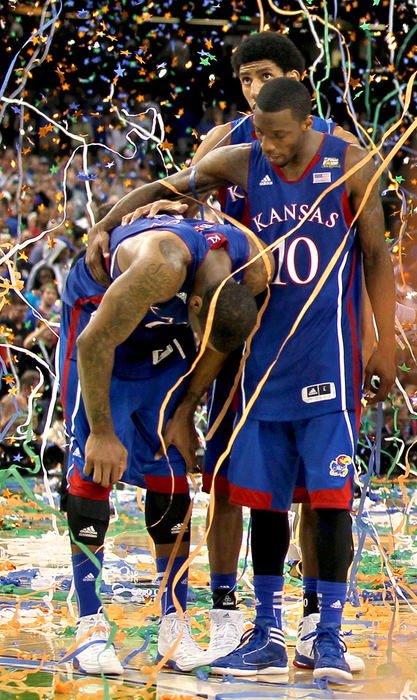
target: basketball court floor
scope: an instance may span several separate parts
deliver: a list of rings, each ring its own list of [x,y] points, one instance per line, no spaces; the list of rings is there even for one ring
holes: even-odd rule
[[[118,626],[115,641],[125,672],[123,677],[115,679],[76,675],[72,663],[76,606],[71,587],[69,544],[63,519],[54,517],[49,508],[56,502],[57,479],[51,479],[47,488],[40,480],[18,478],[7,481],[0,493],[0,698],[42,699],[53,698],[131,698],[241,700],[268,698],[388,698],[417,699],[417,511],[414,505],[415,483],[410,482],[401,489],[398,484],[376,484],[362,505],[356,502],[355,539],[359,552],[353,564],[350,601],[346,608],[343,627],[344,639],[350,650],[364,659],[366,670],[349,683],[313,682],[312,672],[300,671],[292,665],[297,624],[301,611],[301,581],[288,573],[296,571],[288,562],[285,587],[284,622],[291,669],[288,676],[240,679],[210,676],[206,667],[185,675],[158,668],[156,663],[157,615],[151,545],[145,531],[140,494],[130,487],[115,492],[114,510],[105,553],[103,601],[110,620]],[[193,520],[193,547],[199,550],[191,566],[189,607],[193,620],[193,633],[202,647],[208,644],[209,579],[206,546],[202,542],[208,499],[198,489],[195,496]],[[239,603],[250,622],[254,614],[250,561],[244,541],[240,560]]]

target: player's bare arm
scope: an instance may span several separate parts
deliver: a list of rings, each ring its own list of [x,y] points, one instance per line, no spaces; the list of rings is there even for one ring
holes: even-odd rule
[[[152,203],[136,209],[135,214],[136,218],[145,216],[151,218],[160,212],[185,214],[190,217],[194,216],[198,208],[195,204],[190,202],[187,204],[179,202],[173,202],[166,199],[162,199]],[[198,162],[208,153],[217,148],[230,145],[230,134],[231,124],[227,123],[215,127],[209,131],[205,138],[200,144],[190,163],[194,165]],[[129,213],[122,218],[122,223],[127,225],[130,221]]]
[[[333,135],[338,137],[345,141],[354,145],[358,145],[359,147],[359,141],[355,135],[349,131],[345,130],[341,126],[337,125],[333,131]]]
[[[194,414],[201,399],[205,394],[223,366],[228,355],[207,347],[191,376],[187,389],[172,417],[167,423],[164,434],[166,450],[171,445],[175,445],[182,455],[186,463],[187,471],[191,470],[196,465],[196,458],[195,454],[199,444],[198,438],[194,423]]]
[[[167,448],[172,444],[178,448],[184,457],[188,470],[195,465],[195,452],[198,446],[198,440],[193,421],[194,413],[202,396],[206,393],[223,366],[228,355],[207,347],[191,375],[189,384],[173,416],[167,424],[164,436]],[[254,295],[261,293],[266,287],[275,274],[275,262],[273,254],[270,251],[247,267],[243,279],[243,283],[249,286]],[[255,258],[267,246],[254,234],[246,234],[250,250],[249,259]]]
[[[94,278],[104,284],[101,251],[94,243],[96,235],[102,239],[106,236],[107,232],[119,224],[125,216],[125,223],[130,223],[143,214],[141,208],[160,199],[184,200],[161,183],[166,182],[172,185],[180,193],[193,196],[190,186],[191,167],[157,182],[144,185],[130,192],[117,203],[106,216],[89,231],[90,253],[87,248],[86,262]],[[203,201],[222,185],[231,182],[240,186],[245,190],[247,179],[247,174],[249,159],[250,145],[245,145],[228,146],[209,153],[197,165],[195,182],[198,195]]]
[[[255,296],[259,294],[263,291],[273,278],[275,273],[275,261],[274,254],[269,250],[249,265],[244,272],[243,282],[249,287]],[[251,259],[257,258],[260,252],[266,248],[266,244],[254,235],[245,234],[247,235]]]
[[[365,281],[376,322],[378,334],[378,344],[365,369],[364,391],[370,398],[372,404],[385,399],[390,391],[396,375],[395,360],[395,338],[394,325],[395,303],[395,283],[390,256],[385,240],[385,230],[383,213],[378,190],[378,183],[376,183],[370,193],[358,218],[358,232],[363,259]],[[353,211],[357,211],[365,197],[368,186],[375,173],[375,167],[372,161],[366,164],[348,180],[348,185]],[[354,147],[349,149],[346,160],[346,171],[366,155],[365,150]],[[381,379],[378,391],[372,397],[371,388],[372,375],[376,375]]]
[[[151,305],[168,300],[178,291],[184,281],[190,254],[185,244],[172,233],[160,231],[157,235],[142,239],[140,253],[106,292],[96,314],[80,335],[77,342],[79,374],[83,398],[91,432],[86,445],[86,459],[84,471],[88,475],[93,472],[93,480],[103,486],[115,483],[121,476],[126,467],[127,453],[114,433],[110,401],[110,387],[116,347],[129,337],[143,318]],[[121,257],[121,269],[126,268],[126,250]]]
[[[229,123],[216,126],[209,131],[198,147],[191,161],[193,165],[200,161],[206,154],[217,148],[230,145],[231,135],[230,137],[231,125],[232,124]]]
[[[200,199],[204,200],[221,186],[230,182],[239,185],[242,189],[246,189],[250,149],[250,145],[244,144],[215,149],[205,156],[197,165],[195,171],[195,188]],[[95,226],[108,230],[117,224],[121,211],[125,223],[131,223],[141,216],[145,205],[162,198],[168,198],[178,199],[182,195],[178,195],[163,184],[165,182],[173,186],[181,194],[195,196],[190,186],[191,167],[157,182],[138,188],[130,193],[116,204],[106,217]],[[129,214],[123,213],[128,206]]]

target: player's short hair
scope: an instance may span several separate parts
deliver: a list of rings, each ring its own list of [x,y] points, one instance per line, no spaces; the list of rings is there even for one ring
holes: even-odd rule
[[[297,70],[301,76],[305,69],[305,61],[302,55],[293,42],[287,37],[282,34],[269,31],[250,35],[243,40],[234,53],[231,60],[234,71],[238,74],[240,68],[242,64],[250,63],[263,60],[269,60],[276,64],[285,74],[293,70]]]
[[[253,295],[249,288],[244,285],[240,285],[233,280],[229,280],[222,289],[217,300],[210,336],[210,342],[218,352],[229,352],[238,347],[247,339],[256,322],[257,314],[257,306]],[[199,317],[202,328],[205,327],[211,300],[218,287],[218,283],[207,290],[203,297],[203,302]]]
[[[294,118],[301,122],[311,113],[311,97],[309,92],[305,86],[296,79],[283,77],[270,80],[265,83],[258,94],[256,105],[262,112],[279,112],[289,108]]]

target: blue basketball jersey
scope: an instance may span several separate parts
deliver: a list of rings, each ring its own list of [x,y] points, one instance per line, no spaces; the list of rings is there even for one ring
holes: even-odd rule
[[[249,260],[249,246],[245,234],[228,224],[220,224],[163,216],[153,219],[139,219],[128,226],[118,226],[110,232],[110,276],[113,281],[120,273],[116,261],[118,245],[128,238],[148,229],[167,229],[173,232],[186,243],[191,255],[191,261],[182,287],[171,300],[152,307],[132,334],[116,348],[114,370],[116,376],[129,378],[152,376],[174,357],[193,357],[195,353],[194,337],[188,322],[188,297],[192,290],[196,273],[211,248],[225,247],[231,259],[232,270],[237,270]],[[60,373],[61,378],[65,377],[65,362],[76,359],[76,339],[91,318],[91,314],[96,310],[106,289],[92,278],[84,259],[80,257],[69,273],[62,299]],[[235,280],[240,281],[244,273],[236,273]]]
[[[260,420],[295,420],[347,409],[358,410],[361,380],[360,338],[361,288],[361,257],[355,227],[350,228],[352,216],[344,183],[339,185],[324,197],[300,227],[300,221],[321,194],[344,174],[345,153],[349,145],[335,136],[325,135],[316,155],[298,181],[288,181],[280,169],[271,165],[263,154],[258,141],[252,144],[248,182],[248,197],[251,229],[268,244],[278,241],[275,249],[276,271],[271,287],[271,296],[259,329],[254,338],[244,374],[242,400],[245,405],[287,339],[277,362],[253,407],[251,417]],[[314,301],[311,297],[332,258],[337,258]],[[286,240],[278,240],[288,233]]]
[[[249,226],[248,219],[248,213],[246,205],[246,195],[237,185],[230,185],[221,187],[218,193],[218,197],[222,211]],[[256,140],[253,122],[253,115],[251,114],[239,118],[231,122],[230,141],[231,145],[250,143]],[[337,125],[331,119],[327,120],[313,115],[313,129],[320,132],[332,134]]]
[[[197,220],[186,220],[176,217],[162,216],[152,220],[146,219],[138,220],[127,226],[119,226],[112,231],[110,249],[111,254],[110,275],[113,280],[120,274],[116,262],[117,249],[121,242],[143,230],[169,229],[185,242],[191,254],[191,261],[182,287],[172,299],[152,307],[147,313],[140,324],[126,341],[117,348],[115,358],[117,375],[129,378],[132,374],[132,363],[136,364],[139,357],[148,364],[149,372],[153,371],[156,365],[175,350],[189,355],[190,349],[191,330],[188,325],[188,300],[194,284],[195,275],[211,247],[225,246],[231,258],[232,270],[237,269],[248,260],[249,249],[246,236],[230,225],[223,225]],[[143,377],[143,365],[139,370]],[[242,277],[239,273],[237,281]]]

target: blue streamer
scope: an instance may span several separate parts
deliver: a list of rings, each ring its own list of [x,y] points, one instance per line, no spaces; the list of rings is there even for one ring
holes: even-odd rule
[[[62,10],[62,4],[61,0],[58,0],[59,9],[56,12],[55,4],[52,5],[51,14],[51,19],[49,20],[43,25],[33,34],[28,38],[16,54],[12,60],[10,64],[7,72],[2,84],[0,88],[0,99],[2,98],[7,87],[8,82],[12,73],[16,62],[20,54],[27,45],[31,43],[34,37],[38,36],[42,36],[44,31],[48,28],[55,23],[60,14]]]
[[[196,165],[194,165],[191,170],[190,177],[190,188],[193,195],[196,200],[200,200],[195,186],[195,179]],[[199,208],[202,221],[203,219],[204,221],[204,208],[201,203],[198,204]]]

